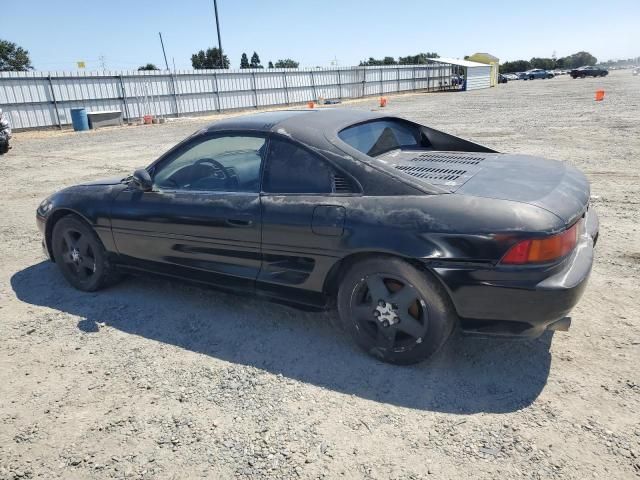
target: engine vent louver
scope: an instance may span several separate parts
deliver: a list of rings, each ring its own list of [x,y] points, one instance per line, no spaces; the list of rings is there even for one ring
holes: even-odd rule
[[[382,158],[385,162],[404,174],[409,175],[431,185],[436,185],[451,191],[455,191],[483,168],[483,163],[492,157],[495,153],[446,151],[436,151],[396,150]]]
[[[343,175],[334,172],[332,181],[333,183],[333,189],[334,193],[354,193],[354,189],[351,182],[348,178]]]
[[[466,170],[443,168],[399,165],[395,168],[415,177],[431,180],[454,181],[467,172]]]
[[[426,152],[408,160],[413,162],[420,161],[428,161],[449,164],[476,165],[483,161],[485,157],[474,156],[469,154],[433,152]]]

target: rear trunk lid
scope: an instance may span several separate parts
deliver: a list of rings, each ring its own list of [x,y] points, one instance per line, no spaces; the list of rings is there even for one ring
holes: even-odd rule
[[[537,206],[553,213],[559,217],[567,224],[571,224],[586,211],[590,194],[589,182],[580,171],[562,162],[526,155],[474,152],[453,152],[414,150],[396,150],[377,158],[403,173],[427,185],[435,185],[451,193],[521,202]]]

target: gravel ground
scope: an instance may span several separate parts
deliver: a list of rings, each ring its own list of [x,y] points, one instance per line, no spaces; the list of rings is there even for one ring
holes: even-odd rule
[[[412,367],[391,367],[366,356],[330,326],[331,314],[306,312],[155,278],[130,278],[113,288],[93,294],[80,293],[67,286],[53,264],[44,261],[34,220],[35,207],[46,195],[68,184],[133,171],[209,120],[201,118],[179,120],[163,125],[115,128],[80,134],[69,132],[28,132],[15,134],[14,149],[0,160],[3,183],[0,223],[0,479],[45,478],[364,478],[368,479],[551,478],[638,478],[640,472],[640,321],[639,317],[640,235],[637,218],[640,201],[640,79],[623,70],[604,79],[519,81],[477,92],[390,96],[387,110],[504,151],[542,155],[567,161],[586,171],[592,183],[593,202],[601,217],[601,234],[589,287],[573,314],[572,330],[530,341],[484,340],[455,336],[432,361]],[[376,98],[350,103],[355,108],[376,109]],[[593,91],[604,87],[607,99],[596,104]]]

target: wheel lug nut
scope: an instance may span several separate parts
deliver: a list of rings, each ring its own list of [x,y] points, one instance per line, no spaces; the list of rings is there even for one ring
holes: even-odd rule
[[[383,323],[384,328],[385,327],[389,327],[390,324],[389,323],[386,319]]]
[[[375,317],[379,317],[380,316],[380,312],[376,310],[373,313],[373,314]]]

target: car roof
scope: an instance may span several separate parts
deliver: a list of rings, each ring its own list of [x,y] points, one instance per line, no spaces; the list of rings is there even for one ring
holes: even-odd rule
[[[330,135],[349,125],[377,118],[383,118],[383,115],[368,111],[342,108],[320,108],[318,109],[304,109],[271,111],[238,116],[224,119],[206,126],[206,130],[211,132],[225,130],[247,130],[267,132],[274,132],[295,137],[304,136],[312,129],[319,133]]]

